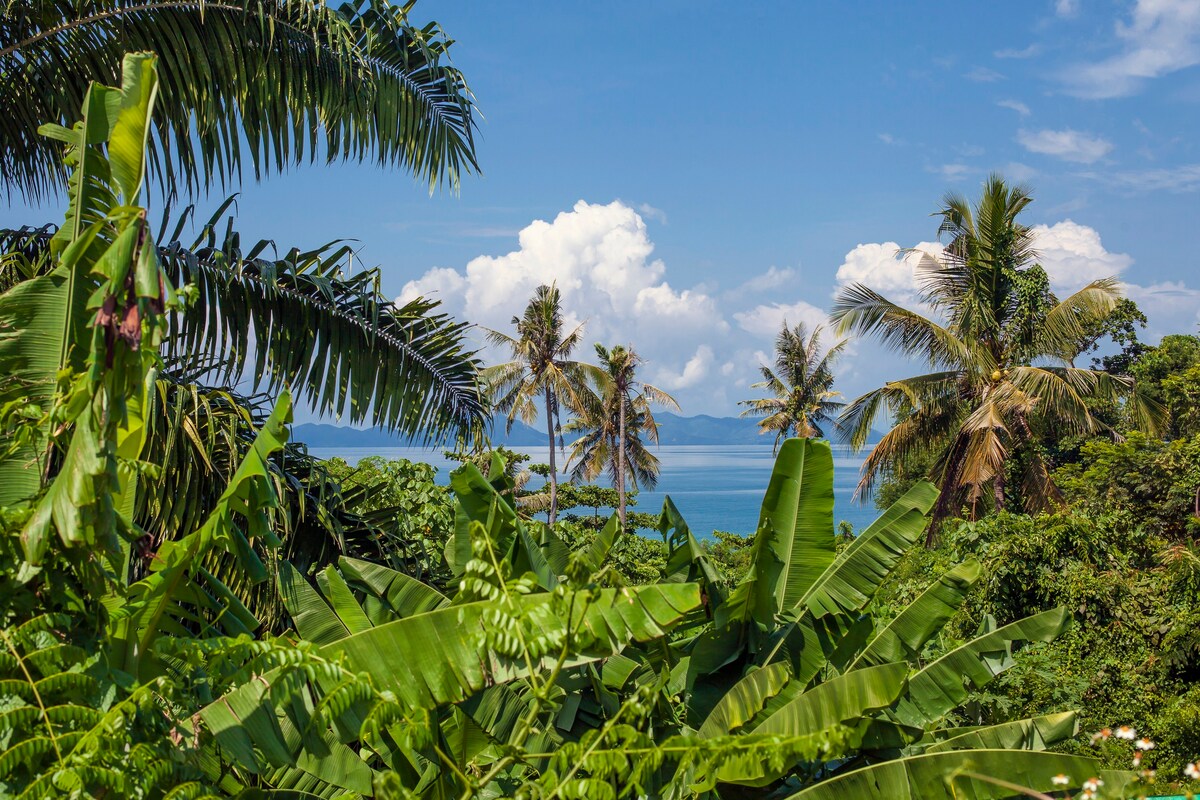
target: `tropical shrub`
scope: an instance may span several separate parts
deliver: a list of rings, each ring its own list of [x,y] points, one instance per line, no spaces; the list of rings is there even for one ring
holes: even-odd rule
[[[1166,441],[1134,432],[1120,442],[1097,439],[1085,443],[1080,450],[1080,462],[1065,465],[1055,473],[1066,500],[1093,513],[1103,513],[1108,510],[1127,512],[1141,525],[1160,536],[1176,542],[1195,537],[1200,530],[1200,435]]]
[[[360,459],[354,467],[338,457],[323,463],[331,478],[337,482],[340,494],[354,497],[353,509],[376,525],[389,550],[402,557],[382,560],[391,566],[428,582],[436,583],[447,579],[448,575],[441,567],[441,554],[453,528],[453,503],[448,487],[436,483],[436,467],[403,459],[387,460],[377,456]],[[298,565],[307,572],[306,565]]]
[[[1078,709],[1082,729],[1094,732],[1118,723],[1129,725],[1157,744],[1151,758],[1161,775],[1179,776],[1200,750],[1200,727],[1193,709],[1196,679],[1200,674],[1200,615],[1200,558],[1191,544],[1171,545],[1127,513],[1109,512],[1092,515],[1078,513],[1032,517],[1005,513],[947,528],[945,541],[933,550],[909,553],[875,600],[876,614],[892,616],[922,588],[929,574],[963,558],[977,558],[987,579],[976,582],[946,626],[946,638],[929,653],[934,657],[992,618],[1001,626],[1019,617],[1054,607],[1070,608],[1075,623],[1057,640],[1024,649],[1016,658],[1013,667],[956,712],[959,724],[997,724],[1066,707]],[[1062,743],[1055,749],[1100,757],[1108,769],[1128,768],[1129,751],[1077,738]]]

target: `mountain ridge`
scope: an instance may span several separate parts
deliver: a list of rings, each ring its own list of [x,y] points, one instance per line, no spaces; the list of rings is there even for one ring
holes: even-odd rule
[[[682,416],[665,412],[654,415],[659,424],[659,444],[664,445],[714,446],[723,445],[774,445],[774,436],[759,433],[758,420],[735,417],[719,417],[708,415]],[[424,444],[420,439],[404,437],[379,428],[356,428],[325,423],[302,423],[293,427],[295,440],[315,448],[344,447],[348,448],[420,446]],[[508,446],[546,446],[547,434],[519,421],[515,422],[510,432],[506,432],[504,419],[496,419],[493,426],[492,444]],[[867,443],[876,443],[883,434],[873,429]]]

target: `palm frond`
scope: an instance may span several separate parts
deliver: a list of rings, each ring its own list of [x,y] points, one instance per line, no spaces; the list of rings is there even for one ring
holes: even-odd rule
[[[163,78],[150,148],[152,170],[168,195],[182,188],[193,191],[238,180],[245,165],[257,176],[306,161],[369,160],[406,169],[432,188],[444,182],[455,188],[463,175],[475,171],[473,98],[460,72],[448,63],[449,39],[435,22],[417,28],[406,17],[411,4],[396,7],[383,0],[360,0],[335,8],[314,0],[226,0],[216,3],[193,0],[28,0],[0,17],[0,103],[7,111],[0,123],[0,182],[34,200],[53,195],[64,182],[58,146],[37,134],[39,124],[73,119],[91,80],[116,85],[123,53],[148,50],[158,54]]]
[[[1012,385],[1035,401],[1038,415],[1054,422],[1055,428],[1063,433],[1082,434],[1093,432],[1099,424],[1091,414],[1085,397],[1095,397],[1100,386],[1100,374],[1092,371],[1061,368],[1015,367],[1010,370],[1008,378]]]
[[[1118,283],[1112,278],[1094,281],[1058,303],[1047,312],[1040,328],[1037,344],[1040,351],[1069,363],[1079,354],[1080,342],[1086,341],[1090,329],[1112,312],[1121,296]]]
[[[677,411],[681,411],[679,404],[670,394],[652,385],[646,384],[641,384],[640,392],[643,398],[649,403],[656,404]]]
[[[902,353],[923,356],[932,366],[955,366],[966,359],[967,347],[954,333],[921,315],[897,305],[862,284],[853,284],[840,290],[833,307],[831,317],[838,326],[838,334],[876,335],[885,346]]]
[[[188,247],[177,242],[160,248],[160,258],[175,285],[192,284],[197,299],[175,323],[167,355],[194,363],[206,360],[214,364],[211,381],[226,383],[245,377],[252,391],[289,385],[319,413],[342,416],[352,423],[366,422],[430,441],[477,429],[484,422],[485,410],[477,382],[480,364],[465,340],[466,325],[436,312],[438,303],[419,298],[398,308],[382,295],[378,269],[348,274],[349,247],[336,242],[306,252],[293,247],[281,259],[262,256],[273,244],[263,241],[244,252],[230,222],[219,240],[211,220],[195,245]]]
[[[466,325],[436,312],[438,303],[419,298],[397,308],[382,293],[377,268],[346,275],[349,247],[335,242],[305,252],[293,247],[283,258],[269,259],[261,255],[275,246],[262,240],[245,252],[230,219],[220,240],[216,235],[216,217],[212,218],[192,246],[177,241],[159,247],[159,258],[174,285],[194,285],[196,300],[174,319],[165,354],[179,370],[218,385],[243,381],[244,392],[273,391],[287,385],[319,413],[340,415],[353,423],[366,422],[430,441],[479,430],[487,415],[478,384],[480,363],[465,337]],[[29,253],[48,251],[54,228],[47,226],[23,240]],[[12,238],[17,232],[5,231],[0,239]]]

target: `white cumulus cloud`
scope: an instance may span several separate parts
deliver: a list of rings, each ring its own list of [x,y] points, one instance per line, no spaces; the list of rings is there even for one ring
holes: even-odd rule
[[[828,326],[828,319],[825,311],[803,300],[792,303],[776,303],[759,305],[747,311],[737,312],[733,316],[743,330],[760,337],[775,337],[785,323],[792,327],[803,322],[810,331],[817,326]]]
[[[1079,224],[1069,219],[1050,226],[1038,225],[1032,228],[1040,263],[1046,271],[1054,288],[1073,291],[1095,280],[1118,276],[1134,262],[1128,254],[1108,252],[1103,246],[1099,232],[1088,226]]]
[[[585,324],[585,342],[576,355],[588,360],[592,342],[632,344],[647,362],[647,375],[666,375],[665,386],[695,390],[714,373],[714,346],[731,330],[715,299],[699,287],[676,287],[666,280],[666,265],[652,255],[654,249],[641,212],[623,203],[595,204],[581,201],[549,221],[535,220],[518,233],[516,249],[502,255],[479,255],[460,269],[435,267],[404,286],[397,300],[402,302],[424,294],[444,301],[447,311],[478,325],[511,333],[511,317],[520,314],[539,285],[555,283],[561,292],[565,321],[570,325]],[[776,283],[787,275],[779,270],[760,277]]]
[[[1017,141],[1028,151],[1058,158],[1072,162],[1089,164],[1097,161],[1112,151],[1114,145],[1106,139],[1070,129],[1030,131],[1022,129],[1017,133]]]
[[[940,258],[944,246],[936,242],[920,242],[908,251],[902,250],[896,242],[860,244],[847,253],[836,274],[836,280],[839,285],[860,283],[885,296],[895,299],[912,296],[918,288],[917,271],[923,260]]]
[[[588,318],[596,332],[617,332],[624,326],[618,321],[641,318],[651,325],[657,320],[674,327],[692,328],[722,323],[711,318],[717,313],[713,300],[705,293],[687,289],[676,291],[663,278],[666,267],[660,260],[652,258],[653,246],[640,213],[618,201],[605,205],[579,201],[570,211],[560,213],[553,221],[535,220],[518,233],[519,248],[501,256],[482,255],[471,260],[463,270],[436,267],[403,287],[400,299],[436,292],[446,300],[449,307],[457,305],[469,320],[490,327],[502,327],[525,306],[537,285],[555,283],[562,294],[564,308],[582,318]]]
[[[674,391],[694,387],[706,378],[709,374],[714,361],[714,351],[707,345],[699,345],[694,354],[684,365],[681,371],[675,373],[669,369],[660,369],[654,383],[660,388],[670,391]]]

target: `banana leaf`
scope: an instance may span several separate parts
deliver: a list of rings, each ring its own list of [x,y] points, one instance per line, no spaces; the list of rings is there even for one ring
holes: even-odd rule
[[[877,664],[906,661],[916,667],[922,649],[930,639],[940,631],[958,609],[967,593],[978,579],[981,569],[978,561],[972,557],[948,571],[911,603],[876,636],[847,668],[854,669]]]
[[[501,656],[488,648],[487,626],[496,624],[497,604],[489,600],[440,609],[398,620],[341,639],[320,648],[320,655],[368,677],[375,690],[392,692],[402,708],[416,712],[462,702],[486,687],[516,680],[528,674],[525,660]],[[563,607],[572,609],[570,621],[558,615],[551,594],[536,594],[517,597],[517,615],[529,628],[549,635],[569,629],[575,633],[574,652],[567,665],[584,664],[618,652],[630,642],[659,639],[700,603],[698,587],[694,583],[601,590],[567,598]],[[275,709],[263,693],[281,676],[277,670],[259,677],[206,707],[199,715],[222,745],[249,769],[255,746],[271,764],[290,764],[294,753],[283,740]],[[544,665],[535,658],[535,669]]]
[[[1042,750],[1075,736],[1079,731],[1078,715],[1074,710],[975,728],[939,740],[923,749],[928,753],[965,749],[1007,749]]]
[[[1012,665],[1011,647],[1014,642],[1027,641],[1050,642],[1069,627],[1071,618],[1065,609],[1057,608],[1027,617],[978,637],[933,661],[910,678],[908,690],[895,709],[897,719],[906,724],[922,726],[937,720],[967,700],[971,691],[981,688]]]
[[[1130,780],[1127,773],[1101,772],[1098,762],[1088,758],[1052,753],[1005,750],[968,750],[936,753],[905,758],[865,767],[820,783],[789,796],[785,800],[918,800],[997,800],[1021,795],[1023,789],[1046,793],[1062,790],[1051,779],[1060,774],[1068,776],[1071,786],[1078,787],[1091,777],[1102,777],[1108,790],[1118,789]]]

